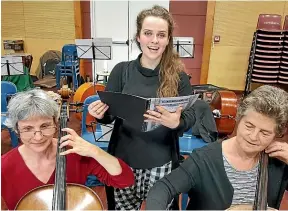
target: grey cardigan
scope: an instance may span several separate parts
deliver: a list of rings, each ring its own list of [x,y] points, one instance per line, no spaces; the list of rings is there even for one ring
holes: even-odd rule
[[[196,150],[176,169],[168,175],[157,182],[150,190],[146,203],[146,210],[165,210],[167,206],[177,194],[188,192],[190,200],[186,210],[211,210],[223,210],[228,208],[232,205],[233,194],[234,190],[226,174],[224,167],[222,153],[222,142],[217,141],[209,144],[206,146]],[[287,165],[278,159],[273,158],[269,158],[268,173],[268,206],[274,208],[279,209],[282,198],[288,182],[288,176]]]

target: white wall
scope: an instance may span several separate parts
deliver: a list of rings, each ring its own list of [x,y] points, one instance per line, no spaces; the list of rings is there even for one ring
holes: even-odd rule
[[[91,13],[91,37],[95,38],[100,37],[112,38],[113,41],[121,42],[125,42],[134,38],[136,31],[136,19],[139,12],[144,9],[149,8],[156,4],[160,5],[168,9],[169,9],[169,0],[153,1],[91,1],[91,7],[90,5]],[[111,71],[114,66],[121,61],[126,61],[131,60],[136,58],[140,52],[135,42],[131,42],[129,47],[125,44],[118,45],[114,44],[112,47],[112,60],[105,61],[96,61],[96,71],[98,72],[102,71],[107,67],[108,71]],[[94,69],[93,74],[94,76]]]

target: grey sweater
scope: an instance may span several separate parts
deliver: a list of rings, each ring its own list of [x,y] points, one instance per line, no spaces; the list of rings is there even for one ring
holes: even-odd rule
[[[167,206],[176,195],[182,193],[189,193],[190,200],[186,210],[223,210],[229,208],[232,202],[234,190],[227,176],[224,168],[221,142],[217,141],[209,144],[203,148],[197,149],[176,169],[156,183],[150,190],[146,203],[146,210],[165,210]],[[288,172],[287,165],[277,159],[269,158],[268,175],[268,206],[274,208],[279,209],[280,204],[285,190],[287,188],[288,176]]]

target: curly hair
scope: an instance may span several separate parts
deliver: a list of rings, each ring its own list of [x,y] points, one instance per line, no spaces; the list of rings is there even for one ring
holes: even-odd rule
[[[169,42],[162,56],[160,63],[160,73],[159,71],[160,79],[160,85],[157,91],[157,97],[173,97],[178,96],[178,87],[180,79],[179,74],[180,72],[184,71],[184,65],[180,59],[178,53],[173,50],[173,41],[174,21],[171,15],[168,10],[160,6],[156,5],[151,8],[143,10],[138,14],[136,22],[137,26],[137,31],[135,36],[135,40],[140,50],[141,50],[140,44],[136,38],[140,36],[141,31],[143,22],[146,17],[150,16],[162,18],[163,20],[167,21],[168,27],[168,34]]]
[[[281,135],[284,133],[288,123],[288,93],[281,89],[273,86],[267,85],[263,85],[258,88],[252,91],[240,104],[238,108],[237,115],[236,117],[238,121],[243,117],[248,110],[252,109],[257,112],[275,120],[276,124],[276,131],[275,131],[277,135]]]

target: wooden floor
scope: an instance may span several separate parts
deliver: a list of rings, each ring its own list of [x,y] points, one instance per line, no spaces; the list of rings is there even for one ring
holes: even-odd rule
[[[1,133],[1,155],[7,152],[12,148],[9,134],[7,130],[2,130]],[[79,119],[77,119],[75,113],[71,113],[70,118],[67,126],[73,129],[79,134],[81,133],[81,123]],[[93,188],[99,196],[103,203],[105,209],[107,209],[107,207],[106,203],[107,203],[105,191],[104,187],[100,187],[102,186]],[[280,210],[288,210],[288,192],[285,192],[281,205]],[[145,209],[145,205],[144,206],[143,204],[142,209]],[[4,209],[3,205],[1,208]]]

